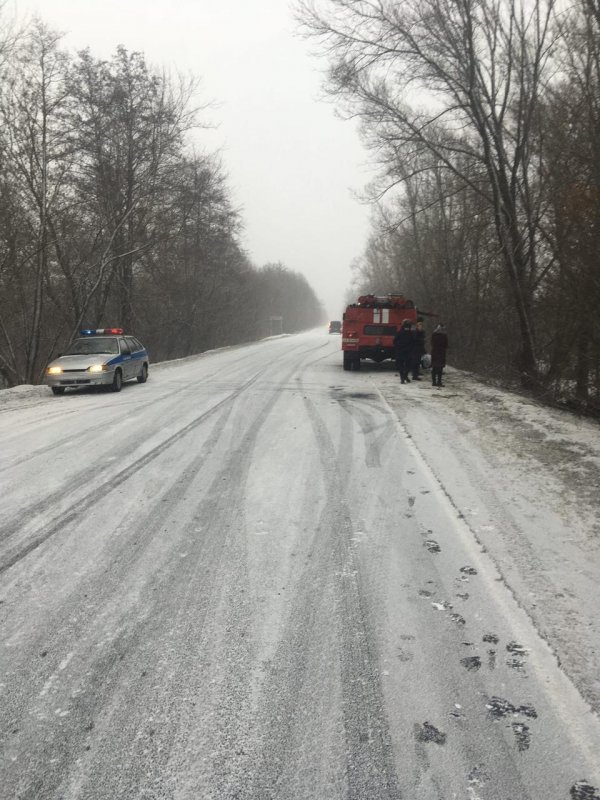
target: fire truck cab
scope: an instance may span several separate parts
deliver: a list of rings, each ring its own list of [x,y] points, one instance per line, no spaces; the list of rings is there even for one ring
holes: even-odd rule
[[[343,370],[356,370],[360,368],[361,359],[370,359],[378,363],[394,357],[393,338],[406,318],[414,324],[417,318],[417,310],[413,301],[406,298],[401,294],[391,294],[383,296],[367,295],[359,297],[357,302],[348,306],[343,316],[342,333]]]

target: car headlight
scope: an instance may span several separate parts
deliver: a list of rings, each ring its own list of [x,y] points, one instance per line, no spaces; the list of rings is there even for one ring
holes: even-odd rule
[[[95,373],[106,372],[107,370],[107,366],[103,364],[98,364],[90,366],[87,370],[87,371],[91,373]]]
[[[51,375],[58,375],[63,373],[62,367],[58,366],[52,366],[47,368],[47,373]]]

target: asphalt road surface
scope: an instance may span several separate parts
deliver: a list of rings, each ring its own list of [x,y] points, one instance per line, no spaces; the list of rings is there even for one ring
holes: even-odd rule
[[[507,588],[404,432],[369,372],[342,372],[338,338],[319,331],[221,351],[152,368],[147,385],[127,384],[119,394],[92,391],[46,398],[0,411],[0,797],[4,800],[225,800],[597,800],[600,781],[600,726]]]

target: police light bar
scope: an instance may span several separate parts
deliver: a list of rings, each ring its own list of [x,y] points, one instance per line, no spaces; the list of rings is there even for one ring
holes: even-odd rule
[[[117,335],[121,335],[124,333],[124,329],[120,328],[107,328],[103,329],[84,329],[80,330],[80,336],[104,335],[109,334]]]

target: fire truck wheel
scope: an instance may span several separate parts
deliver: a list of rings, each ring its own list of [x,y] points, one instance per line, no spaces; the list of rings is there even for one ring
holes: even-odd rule
[[[343,355],[343,369],[348,371],[352,369],[353,360],[352,356],[354,355],[348,352],[344,352]]]
[[[354,357],[353,362],[352,369],[355,370],[360,370],[361,366],[361,362],[360,358],[357,353]]]

